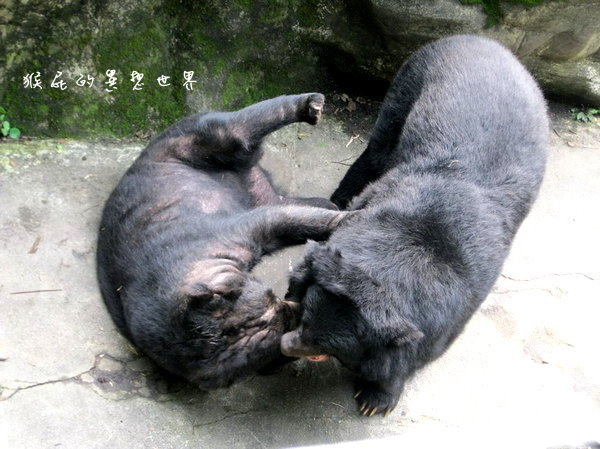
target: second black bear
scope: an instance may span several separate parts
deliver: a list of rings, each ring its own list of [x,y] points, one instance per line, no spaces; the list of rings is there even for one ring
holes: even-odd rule
[[[355,397],[363,415],[386,414],[395,408],[407,377],[442,354],[460,333],[496,282],[516,232],[536,197],[544,173],[548,133],[546,104],[533,78],[510,52],[492,40],[473,36],[455,36],[427,45],[408,59],[395,78],[385,98],[366,151],[354,163],[331,198],[336,204],[363,211],[337,228],[325,244],[312,243],[290,279],[288,298],[302,302],[303,312],[299,328],[282,336],[282,353],[291,356],[334,356],[356,374]]]

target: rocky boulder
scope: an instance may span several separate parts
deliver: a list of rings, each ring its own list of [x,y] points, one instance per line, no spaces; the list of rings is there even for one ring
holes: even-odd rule
[[[425,2],[418,0],[363,0],[362,26],[377,35],[377,39],[371,42],[361,41],[348,42],[332,27],[333,33],[321,33],[320,42],[335,47],[356,62],[356,66],[352,69],[366,72],[378,77],[390,80],[403,60],[421,46],[436,39],[453,34],[477,34],[497,39],[511,49],[533,73],[548,94],[558,96],[573,102],[581,102],[594,105],[600,105],[600,0],[545,1],[533,6],[526,0],[499,3],[498,17],[489,17],[480,5],[465,4],[455,0],[432,0]],[[337,17],[334,22],[341,22],[343,18]]]

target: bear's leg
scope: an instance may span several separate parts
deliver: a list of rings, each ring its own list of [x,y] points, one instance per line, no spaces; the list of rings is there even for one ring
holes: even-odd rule
[[[362,192],[367,185],[380,177],[400,160],[402,149],[397,146],[405,122],[412,109],[415,100],[419,98],[423,83],[422,68],[417,64],[409,60],[398,72],[387,93],[383,103],[366,150],[361,155],[350,168],[331,197],[331,201],[341,209],[346,208],[353,198]]]
[[[308,93],[297,95],[282,96],[261,102],[231,114],[230,124],[240,132],[237,128],[241,125],[246,130],[249,152],[255,152],[266,135],[286,125],[296,122],[304,122],[315,125],[321,117],[325,97],[319,93]],[[337,210],[336,206],[326,199],[317,197],[307,198],[292,198],[283,196],[276,193],[268,176],[259,166],[253,166],[250,172],[250,188],[256,201],[257,206],[268,204],[291,204],[319,207],[333,210]]]
[[[196,167],[210,166],[231,169],[248,169],[257,163],[261,156],[260,147],[264,137],[274,131],[294,122],[305,122],[315,125],[321,116],[325,97],[319,93],[302,94],[282,96],[260,102],[235,112],[218,112],[203,114],[198,114],[185,118],[168,129],[155,140],[156,151],[162,151]],[[165,143],[161,146],[157,145],[160,141]]]
[[[234,132],[246,136],[249,150],[255,149],[266,135],[289,124],[297,122],[305,122],[315,126],[321,116],[325,97],[319,93],[307,93],[305,94],[281,96],[260,102],[235,112],[230,113],[228,121]]]
[[[346,173],[340,184],[331,196],[331,202],[341,209],[345,209],[356,195],[360,194],[367,185],[380,177],[384,173],[375,162],[375,153],[377,152],[372,149],[375,147],[370,144],[367,148],[361,155],[352,165]]]
[[[235,242],[237,236],[241,244],[251,245],[255,250],[257,258],[288,246],[305,243],[309,239],[321,241],[327,239],[333,230],[345,219],[358,212],[344,212],[315,207],[296,205],[283,205],[279,206],[260,207],[245,214],[240,218],[236,220],[233,236],[228,239]]]
[[[254,201],[253,207],[269,205],[293,205],[291,204],[319,207],[334,210],[339,210],[334,204],[325,198],[315,197],[306,198],[298,197],[287,197],[278,193],[273,186],[269,174],[262,169],[259,165],[255,165],[249,170],[247,180],[248,189],[250,192]]]

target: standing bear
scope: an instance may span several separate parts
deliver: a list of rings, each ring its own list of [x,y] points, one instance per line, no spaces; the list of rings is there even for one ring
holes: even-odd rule
[[[415,371],[441,355],[449,347],[488,294],[499,275],[515,234],[535,199],[544,174],[548,136],[548,123],[544,98],[532,77],[509,51],[490,39],[472,36],[454,36],[429,44],[410,57],[402,66],[387,93],[367,148],[351,167],[331,199],[337,206],[363,210],[336,229],[325,244],[309,243],[303,260],[295,269],[290,280],[288,299],[301,302],[303,309],[300,327],[282,336],[281,351],[288,356],[303,356],[318,360],[332,355],[355,374],[355,397],[364,415],[387,414],[396,406],[406,381]]]

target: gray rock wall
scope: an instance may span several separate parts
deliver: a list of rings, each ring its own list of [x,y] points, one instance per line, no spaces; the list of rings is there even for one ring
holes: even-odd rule
[[[380,39],[378,48],[345,45],[340,51],[350,51],[359,66],[368,72],[390,80],[402,60],[426,43],[448,35],[463,33],[484,35],[499,40],[512,50],[534,74],[547,93],[557,95],[572,101],[600,105],[600,0],[588,0],[547,1],[532,7],[501,3],[504,14],[497,24],[487,28],[488,19],[480,5],[465,5],[455,0],[433,0],[424,2],[419,0],[364,0],[368,3],[370,15],[364,18],[364,26],[376,29]],[[334,45],[336,36],[328,39]]]
[[[531,7],[500,2],[504,16],[491,28],[481,5],[466,5],[457,0],[211,0],[199,1],[165,0],[3,0],[0,7],[0,105],[9,110],[10,119],[27,134],[72,135],[145,135],[159,130],[183,115],[200,110],[237,108],[270,96],[305,90],[330,90],[343,82],[361,93],[373,84],[379,86],[378,96],[406,57],[427,42],[456,33],[474,33],[496,38],[513,50],[536,76],[548,94],[557,94],[571,101],[600,105],[600,0],[548,0]],[[40,72],[43,89],[24,88],[23,76]],[[134,92],[130,78],[133,71],[144,73],[143,90]],[[114,70],[119,82],[113,92],[106,91],[107,70]],[[193,91],[183,86],[185,72],[194,71]],[[59,71],[67,89],[50,86]],[[169,86],[160,88],[156,78],[169,75]],[[95,77],[92,86],[76,84],[88,75]]]

